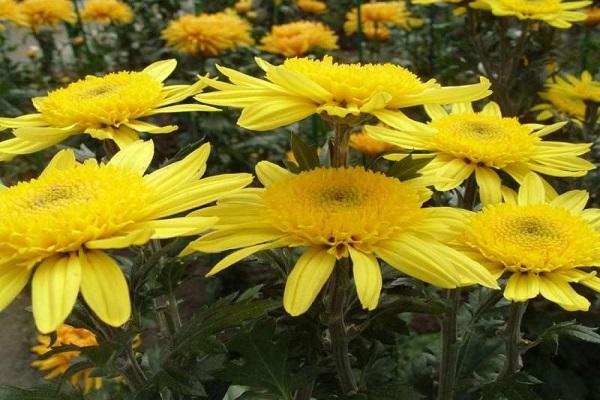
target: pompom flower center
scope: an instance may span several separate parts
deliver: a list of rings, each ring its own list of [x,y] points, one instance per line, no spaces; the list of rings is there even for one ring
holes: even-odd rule
[[[541,140],[536,136],[531,134],[529,129],[521,124],[514,118],[501,118],[478,114],[452,114],[445,117],[432,121],[431,126],[439,130],[432,139],[436,149],[473,163],[481,163],[489,167],[502,168],[511,163],[528,160],[535,150],[535,145]]]
[[[157,107],[164,97],[162,91],[163,85],[148,74],[143,72],[129,72],[125,71],[107,75],[103,77],[94,77],[90,76],[73,83],[66,87],[49,93],[47,97],[34,100],[36,107],[50,125],[60,127],[75,125],[92,128],[104,126],[114,126],[140,117]]]
[[[338,257],[347,256],[347,247],[351,246],[364,251],[370,251],[370,246],[404,229],[421,216],[421,206],[427,197],[408,184],[381,174],[356,168],[320,168],[305,172],[266,188],[264,193],[265,211],[267,219],[276,229],[296,237],[300,242],[330,247],[332,252]]]
[[[599,235],[583,218],[573,215],[566,210],[546,204],[523,206],[507,204],[500,204],[486,208],[473,217],[467,228],[466,242],[489,258],[502,263],[512,272],[549,272],[559,268],[585,266],[592,262],[595,244],[600,239]]]

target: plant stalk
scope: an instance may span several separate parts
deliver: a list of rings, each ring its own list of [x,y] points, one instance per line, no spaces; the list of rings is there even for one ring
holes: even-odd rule
[[[438,400],[453,400],[455,394],[456,374],[457,370],[458,350],[457,323],[457,316],[461,298],[461,288],[447,290],[447,297],[450,303],[449,311],[442,317],[441,324],[442,350],[441,354],[439,378],[438,396]]]
[[[527,302],[511,302],[510,314],[505,333],[506,345],[506,359],[502,370],[497,379],[498,382],[514,374],[520,370],[522,366],[521,355],[522,351],[521,342],[522,338],[521,333],[521,323],[527,307]]]

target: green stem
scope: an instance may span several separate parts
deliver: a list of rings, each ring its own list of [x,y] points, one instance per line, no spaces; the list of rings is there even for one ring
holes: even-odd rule
[[[33,32],[33,36],[39,44],[42,51],[41,69],[43,74],[47,76],[51,76],[54,57],[55,43],[52,34],[48,32]]]
[[[352,371],[348,350],[349,340],[344,320],[344,311],[346,299],[346,291],[348,287],[349,277],[349,262],[348,258],[342,258],[337,263],[330,282],[329,289],[329,301],[327,309],[328,319],[328,326],[331,342],[331,349],[337,374],[342,392],[345,395],[356,393],[357,389],[356,381]]]
[[[182,323],[179,311],[177,300],[175,295],[172,289],[170,289],[168,295],[168,303],[166,316],[168,317],[168,322],[171,333],[173,334],[179,331],[182,327]]]
[[[595,141],[595,137],[594,133],[597,127],[599,103],[587,100],[585,103],[586,107],[585,111],[584,122],[583,137],[586,142],[591,142]]]
[[[357,44],[358,58],[360,63],[363,63],[364,59],[363,48],[363,32],[362,15],[361,11],[362,5],[362,0],[355,0],[357,11],[357,37],[356,35]]]
[[[450,302],[448,312],[442,317],[441,324],[441,332],[442,348],[440,364],[438,395],[438,400],[453,400],[455,393],[456,377],[458,354],[457,317],[461,299],[461,291],[459,287],[456,289],[451,289],[447,291],[447,297]]]
[[[125,371],[122,371],[126,377],[128,383],[135,393],[136,393],[143,389],[146,385],[148,379],[142,369],[137,360],[134,350],[130,344],[127,349],[126,356],[129,362],[129,364]]]
[[[588,59],[590,44],[592,27],[587,26],[583,27],[584,31],[583,40],[582,38],[581,55],[580,70],[582,71],[587,70],[588,64]]]
[[[522,351],[521,342],[521,323],[527,307],[527,302],[511,302],[510,314],[505,332],[506,359],[502,370],[496,381],[500,381],[511,376],[520,370],[522,365],[521,358]]]
[[[346,167],[348,164],[350,131],[350,127],[340,122],[334,122],[334,128],[335,132],[332,140],[331,151],[331,167]]]

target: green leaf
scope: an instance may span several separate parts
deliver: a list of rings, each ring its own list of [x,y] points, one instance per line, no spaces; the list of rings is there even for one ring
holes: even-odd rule
[[[483,387],[482,394],[482,400],[542,400],[542,398],[537,395],[533,389],[533,385],[541,383],[540,381],[533,377],[523,373],[518,373],[507,379],[499,382],[494,382]]]
[[[291,147],[295,158],[300,170],[303,171],[314,169],[320,165],[318,155],[316,149],[303,142],[297,134],[291,133]]]
[[[431,163],[432,158],[424,158],[414,159],[410,153],[409,155],[401,160],[394,163],[388,170],[385,174],[390,177],[394,177],[403,180],[409,180],[421,176],[419,172],[422,168],[426,166],[430,161]]]
[[[372,388],[369,388],[368,395],[368,400],[417,400],[426,399],[423,395],[410,386],[405,384],[397,383],[387,383],[389,384],[378,385]]]
[[[587,342],[596,343],[600,343],[600,335],[596,332],[598,328],[594,328],[578,325],[575,320],[556,324],[546,330],[541,336],[541,340],[554,340],[561,336],[570,336]]]
[[[46,383],[27,389],[23,389],[11,386],[0,386],[0,399],[5,400],[80,400],[84,399],[83,395],[74,390],[70,385],[61,385],[54,383]]]
[[[237,363],[231,362],[227,364],[225,370],[219,375],[224,379],[232,381],[236,385],[246,386],[265,389],[271,394],[278,395],[280,399],[292,399],[290,384],[289,373],[287,366],[287,356],[288,344],[287,339],[275,338],[275,324],[269,320],[268,322],[256,325],[252,330],[238,334],[228,345],[229,350],[239,353],[242,357],[244,363]]]

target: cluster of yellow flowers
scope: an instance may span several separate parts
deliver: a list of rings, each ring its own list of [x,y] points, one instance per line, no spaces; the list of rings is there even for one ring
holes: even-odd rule
[[[391,33],[389,26],[398,26],[405,30],[409,31],[413,28],[419,27],[423,25],[424,21],[418,18],[413,18],[404,1],[394,1],[390,2],[373,2],[363,4],[360,9],[361,17],[362,31],[366,38],[372,40],[387,40]],[[352,34],[358,31],[359,27],[358,20],[358,9],[356,7],[347,13],[344,28],[346,34]]]

